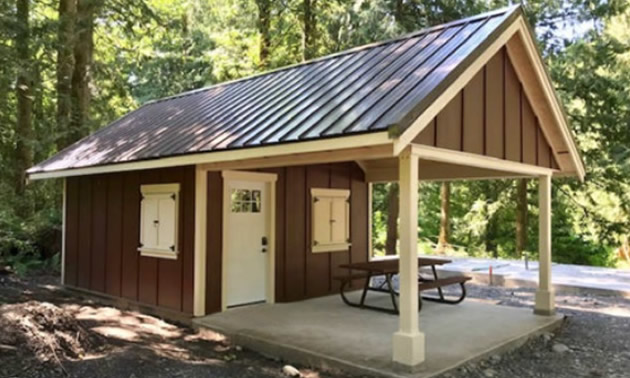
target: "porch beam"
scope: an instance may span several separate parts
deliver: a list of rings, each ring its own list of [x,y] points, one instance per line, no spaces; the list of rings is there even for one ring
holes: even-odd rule
[[[280,167],[315,164],[354,161],[363,169],[364,165],[363,160],[374,159],[389,158],[393,157],[393,148],[392,143],[372,146],[364,146],[339,150],[329,150],[313,152],[298,153],[276,156],[269,156],[250,159],[241,159],[203,164],[203,168],[211,171],[256,169],[274,167]]]
[[[393,362],[408,370],[413,370],[425,360],[425,335],[419,331],[418,296],[418,257],[417,253],[418,201],[418,169],[419,157],[411,147],[404,150],[399,157],[400,240],[399,278],[400,282],[399,329],[393,336]]]
[[[421,159],[445,163],[463,165],[470,167],[481,168],[500,171],[513,174],[532,176],[551,176],[558,170],[516,162],[501,159],[477,154],[452,150],[424,145],[414,144],[410,144],[414,152]]]
[[[551,236],[551,176],[547,175],[539,177],[539,286],[535,295],[535,304],[534,313],[540,315],[545,315],[547,316],[555,314],[555,294],[552,285],[551,256],[552,251],[551,247],[552,243]]]

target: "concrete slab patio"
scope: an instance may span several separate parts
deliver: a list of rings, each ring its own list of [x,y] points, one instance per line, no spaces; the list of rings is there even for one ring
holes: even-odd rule
[[[403,373],[394,369],[392,362],[392,335],[398,328],[398,316],[350,307],[343,304],[337,295],[298,302],[282,304],[265,304],[231,309],[225,312],[196,319],[194,324],[226,334],[238,344],[271,356],[318,368],[340,368],[363,374],[370,374],[391,377],[431,377],[457,367],[464,363],[519,346],[533,335],[550,330],[560,325],[562,316],[543,317],[533,315],[531,309],[507,307],[469,300],[455,306],[425,302],[420,318],[420,327],[426,337],[426,361],[419,372],[412,374]],[[383,305],[388,301],[387,297],[374,294],[371,300]]]

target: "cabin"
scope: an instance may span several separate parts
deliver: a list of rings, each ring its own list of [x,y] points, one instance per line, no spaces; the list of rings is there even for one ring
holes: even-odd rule
[[[180,317],[197,318],[250,304],[295,302],[338,293],[340,282],[333,278],[345,271],[338,266],[371,259],[371,183],[398,181],[400,186],[400,313],[392,347],[393,361],[403,366],[416,367],[425,360],[425,341],[419,325],[416,277],[418,181],[426,180],[484,180],[527,177],[538,180],[540,208],[540,282],[535,301],[535,313],[548,316],[554,314],[554,293],[551,284],[551,180],[557,177],[583,178],[586,172],[562,108],[521,8],[516,6],[425,29],[388,41],[374,43],[277,70],[151,101],[28,170],[30,180],[61,178],[64,182],[62,283],[66,286]]]

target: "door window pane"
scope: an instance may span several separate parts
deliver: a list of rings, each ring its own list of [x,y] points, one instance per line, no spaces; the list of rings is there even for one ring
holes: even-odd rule
[[[234,212],[257,213],[261,212],[262,201],[261,194],[261,190],[237,189],[233,189],[231,195],[231,211]]]

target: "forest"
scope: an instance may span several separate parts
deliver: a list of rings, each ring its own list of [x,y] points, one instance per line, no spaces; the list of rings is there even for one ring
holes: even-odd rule
[[[23,272],[34,266],[58,265],[61,242],[62,182],[58,180],[28,182],[24,170],[148,101],[281,67],[515,3],[507,0],[13,0],[0,0],[0,168],[0,263]],[[567,113],[588,171],[584,183],[569,178],[553,180],[553,254],[556,262],[609,266],[630,266],[630,7],[625,0],[522,0],[525,10],[538,38],[539,47]],[[537,185],[535,180],[512,180],[421,183],[418,227],[423,252],[516,258],[537,253]],[[396,253],[397,189],[395,182],[373,185],[373,247],[376,254]]]

